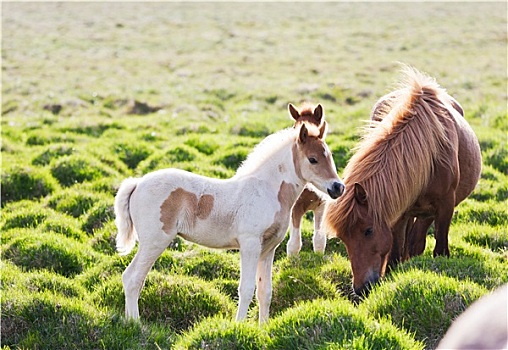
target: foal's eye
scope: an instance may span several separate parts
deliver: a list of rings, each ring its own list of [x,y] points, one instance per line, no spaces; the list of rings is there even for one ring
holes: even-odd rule
[[[308,158],[308,159],[311,164],[317,164],[318,162],[316,158],[312,157]]]
[[[367,238],[368,237],[372,236],[373,232],[373,229],[371,228],[369,228],[365,230],[364,234]]]

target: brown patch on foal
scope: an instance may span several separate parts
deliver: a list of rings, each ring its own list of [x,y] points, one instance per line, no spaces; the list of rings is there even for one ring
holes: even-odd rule
[[[181,188],[178,188],[173,191],[170,194],[160,207],[160,220],[163,224],[163,231],[170,234],[175,225],[178,216],[183,209],[186,213],[185,219],[190,219],[189,223],[193,226],[195,222],[196,218],[203,220],[207,219],[213,209],[214,203],[214,197],[211,195],[204,194],[198,199],[196,195]]]
[[[197,212],[196,216],[200,219],[204,220],[205,219],[209,216],[214,205],[214,197],[211,195],[202,195],[199,200],[199,201],[197,205]]]
[[[292,206],[294,194],[296,190],[296,186],[292,184],[283,181],[279,189],[278,196],[278,200],[280,204],[281,209],[275,213],[274,218],[274,223],[264,232],[263,237],[263,242],[268,241],[277,236],[277,233],[279,233],[281,225],[287,226],[287,223],[284,222],[288,216]]]

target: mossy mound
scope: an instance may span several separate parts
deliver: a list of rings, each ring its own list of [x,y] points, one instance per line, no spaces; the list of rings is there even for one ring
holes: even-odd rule
[[[181,273],[188,275],[196,276],[208,281],[220,278],[238,280],[240,277],[240,263],[239,254],[217,251],[211,251],[203,249],[198,249],[197,254],[187,254],[187,257],[182,257],[181,264]],[[185,253],[181,254],[175,254],[175,258],[186,254]]]
[[[463,282],[476,283],[483,285],[490,289],[499,286],[504,283],[508,282],[508,266],[503,256],[488,251],[468,244],[458,243],[451,246],[451,257],[432,257],[431,252],[413,258],[403,264],[398,266],[396,271],[405,272],[417,269],[422,271],[433,272],[459,280]],[[482,256],[479,259],[478,255]]]
[[[2,172],[1,181],[1,190],[2,206],[11,201],[17,201],[25,199],[36,199],[47,196],[55,191],[59,187],[57,182],[46,169],[35,167],[26,167],[16,166]]]
[[[114,152],[118,155],[119,159],[127,165],[131,169],[135,169],[139,163],[148,157],[152,152],[151,147],[147,143],[139,142],[140,141],[129,143],[125,142],[117,143],[114,147]]]
[[[94,204],[94,205],[87,213],[83,219],[83,223],[82,228],[85,232],[92,235],[95,231],[101,229],[107,223],[114,220],[114,214],[113,199],[104,198]]]
[[[114,198],[110,198],[104,194],[91,192],[91,191],[84,188],[79,188],[71,187],[58,192],[50,197],[47,202],[50,207],[58,211],[72,216],[76,218],[84,214],[94,206],[94,204],[104,199],[109,199],[112,203]]]
[[[172,275],[165,275],[154,271],[149,273],[142,291],[139,302],[140,318],[145,321],[164,324],[174,331],[179,332],[187,329],[197,322],[207,317],[217,315],[223,315],[227,317],[232,317],[235,307],[232,301],[213,287],[211,283],[190,276]],[[125,307],[123,288],[120,276],[109,280],[98,288],[97,299],[102,306],[113,308],[122,315]]]
[[[301,252],[298,256],[292,257],[282,260],[277,264],[280,269],[278,273],[274,274],[273,281],[273,293],[271,307],[271,314],[274,315],[303,301],[319,298],[333,298],[337,297],[336,288],[330,281],[324,278],[320,272],[321,266],[326,262],[322,255],[311,252]]]
[[[387,320],[375,320],[368,317],[366,313],[361,312],[344,299],[328,300],[317,299],[287,310],[280,316],[271,320],[266,327],[270,340],[265,349],[289,350],[298,349],[323,349],[328,348],[349,349],[423,349],[423,345],[414,339],[404,331],[398,329]]]
[[[56,213],[51,209],[44,207],[42,204],[26,200],[7,204],[2,211],[1,226],[2,230],[8,230],[14,228],[34,228],[41,224],[49,217]]]
[[[214,317],[214,318],[203,320],[193,328],[182,335],[178,341],[174,345],[174,350],[195,349],[233,349],[252,350],[265,349],[265,346],[269,341],[267,334],[260,329],[258,325],[252,322],[237,322],[230,318]]]
[[[76,299],[67,299],[54,294],[44,293],[37,293],[25,295],[21,293],[6,293],[2,299],[2,345],[14,345],[20,348],[37,348],[42,344],[52,349],[71,348],[89,348],[89,343],[97,342],[97,334],[94,330],[93,324],[98,315],[96,311],[85,303]]]
[[[67,277],[71,277],[80,273],[97,259],[96,255],[84,244],[80,243],[73,239],[51,232],[39,233],[35,236],[32,230],[27,230],[19,229],[15,234],[10,235],[11,239],[3,247],[3,258],[28,271],[40,269],[45,269]]]
[[[198,150],[185,144],[180,144],[182,145],[173,146],[165,150],[154,153],[139,163],[136,169],[138,173],[143,174],[159,169],[174,167],[178,163],[192,162],[199,158],[200,154]]]
[[[52,160],[64,156],[72,155],[75,151],[74,145],[70,144],[54,144],[47,147],[47,148],[32,159],[32,164],[35,165],[44,166],[50,164]]]
[[[115,171],[103,164],[99,161],[92,157],[81,155],[72,155],[59,158],[50,164],[52,175],[57,179],[62,186],[71,186],[77,183],[82,183],[86,181],[90,181],[99,179],[104,176],[111,176],[115,174]]]
[[[349,261],[346,257],[336,254],[330,257],[330,259],[321,269],[322,278],[331,283],[336,287],[337,293],[352,300],[357,300],[353,293],[352,284],[352,276],[351,265]]]
[[[2,288],[5,293],[20,292],[27,294],[42,292],[49,292],[72,298],[77,298],[82,299],[85,294],[85,289],[79,284],[75,283],[70,279],[50,271],[43,270],[25,273],[20,268],[8,261],[3,261],[0,265],[2,272]]]
[[[199,136],[192,136],[188,138],[185,142],[185,144],[198,150],[199,152],[209,156],[213,154],[217,150],[218,150],[220,146],[216,139],[216,136],[211,136],[207,137],[207,135],[201,135]]]
[[[474,283],[464,284],[455,279],[437,275],[432,272],[425,272],[417,270],[410,270],[403,273],[396,273],[390,276],[390,279],[377,286],[361,304],[360,309],[378,318],[390,318],[393,324],[415,334],[416,339],[425,342],[426,347],[434,348],[454,319],[460,314],[474,301],[487,292],[485,288]]]

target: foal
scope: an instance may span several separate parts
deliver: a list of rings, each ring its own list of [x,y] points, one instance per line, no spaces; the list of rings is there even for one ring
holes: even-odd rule
[[[147,274],[155,261],[174,239],[177,235],[189,241],[212,248],[239,249],[241,263],[239,289],[239,304],[235,320],[241,320],[245,318],[255,290],[259,305],[259,323],[265,322],[268,318],[272,291],[272,267],[275,249],[284,238],[289,222],[291,208],[307,183],[311,183],[321,191],[328,193],[331,198],[336,198],[344,192],[344,185],[337,175],[335,165],[325,139],[327,124],[323,123],[320,127],[303,121],[297,128],[286,129],[269,136],[258,145],[238,170],[234,177],[226,180],[213,179],[176,169],[159,170],[148,174],[141,178],[130,178],[125,180],[120,187],[115,199],[115,210],[118,233],[116,239],[118,252],[123,255],[128,254],[139,240],[139,248],[134,258],[123,274],[123,281],[126,303],[126,318],[139,319],[138,299]]]
[[[286,246],[287,255],[294,255],[298,254],[302,246],[301,231],[301,224],[303,215],[308,211],[314,211],[314,232],[312,237],[313,241],[313,248],[315,252],[324,253],[326,245],[327,237],[325,232],[321,230],[321,224],[325,208],[326,195],[320,191],[316,190],[312,185],[307,185],[300,196],[295,203],[292,209],[290,228],[290,236]],[[324,111],[320,104],[315,107],[309,104],[304,104],[297,109],[290,103],[288,107],[291,116],[295,121],[294,128],[304,121],[316,125],[318,128],[324,120]]]

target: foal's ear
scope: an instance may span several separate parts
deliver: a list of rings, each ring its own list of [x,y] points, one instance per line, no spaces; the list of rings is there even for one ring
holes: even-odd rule
[[[326,122],[325,120],[319,129],[320,133],[319,132],[318,138],[324,140],[326,137],[328,127]]]
[[[288,107],[289,112],[293,119],[295,119],[297,121],[300,117],[300,115],[297,109],[290,103],[289,102]]]
[[[324,113],[323,112],[323,107],[320,105],[322,104],[318,104],[314,110],[313,114],[316,121],[316,125],[320,125],[321,123],[322,118]]]
[[[361,205],[366,205],[368,196],[367,193],[361,184],[357,183],[355,183],[354,186],[354,193],[356,201]]]
[[[307,141],[308,135],[308,131],[305,125],[306,124],[302,124],[301,129],[300,127],[299,142],[301,142],[303,144]]]

